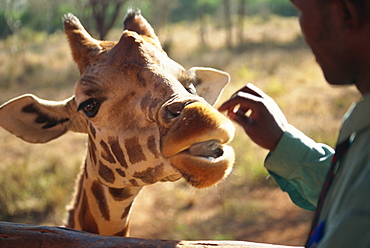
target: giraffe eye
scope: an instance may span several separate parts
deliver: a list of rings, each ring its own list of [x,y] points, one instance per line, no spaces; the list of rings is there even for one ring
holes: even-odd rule
[[[100,101],[99,101],[96,99],[89,99],[84,102],[80,104],[77,111],[83,110],[83,111],[86,115],[86,116],[91,118],[95,116],[97,113],[99,109],[100,105]]]

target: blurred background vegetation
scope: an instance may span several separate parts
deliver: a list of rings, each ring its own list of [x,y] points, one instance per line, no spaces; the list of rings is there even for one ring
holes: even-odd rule
[[[298,13],[287,0],[173,0],[171,1],[165,0],[81,0],[77,1],[73,0],[1,0],[0,19],[0,38],[5,38],[9,35],[16,34],[22,29],[29,29],[35,31],[45,31],[48,35],[62,29],[60,18],[67,12],[72,12],[80,18],[88,30],[93,33],[98,33],[100,39],[104,39],[108,31],[113,27],[121,27],[121,22],[116,19],[122,20],[120,13],[124,11],[128,7],[133,6],[141,9],[143,13],[156,30],[168,24],[186,21],[195,22],[200,19],[212,16],[212,22],[218,22],[221,26],[225,23],[229,25],[233,22],[232,18],[236,15],[244,16],[253,14],[267,17],[273,14],[285,16],[294,16]]]
[[[296,11],[288,0],[67,0],[0,0],[0,104],[21,94],[32,93],[46,99],[62,100],[73,94],[74,82],[80,77],[72,59],[62,26],[62,15],[72,11],[95,38],[111,40],[118,40],[122,31],[122,20],[128,7],[140,8],[144,16],[151,23],[170,57],[187,68],[194,66],[208,66],[227,71],[233,79],[222,95],[221,102],[248,82],[252,82],[276,100],[286,115],[289,122],[317,141],[334,146],[342,116],[352,101],[360,97],[354,88],[334,89],[326,83],[319,68],[301,35]],[[312,213],[300,209],[292,204],[288,196],[279,189],[263,167],[263,161],[267,152],[251,142],[238,126],[236,136],[232,144],[236,152],[236,164],[230,176],[217,186],[201,190],[193,189],[181,180],[175,183],[159,183],[146,187],[140,194],[133,209],[131,223],[133,236],[145,238],[174,239],[232,239],[292,245],[302,245],[305,240]],[[0,128],[0,220],[36,224],[62,225],[66,215],[65,206],[70,202],[74,188],[74,182],[86,151],[86,136],[70,133],[47,144],[27,144]]]

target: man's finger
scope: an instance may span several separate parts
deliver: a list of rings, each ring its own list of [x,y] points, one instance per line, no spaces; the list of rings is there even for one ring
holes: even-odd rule
[[[240,92],[235,93],[231,98],[223,103],[218,109],[220,111],[224,111],[229,110],[233,108],[238,105],[240,105],[240,108],[243,109],[249,110],[252,106],[254,106],[256,102],[260,102],[261,100],[261,98],[252,94],[251,94],[244,92],[238,91]]]
[[[249,83],[243,87],[240,91],[251,94],[255,96],[265,98],[267,96],[263,91],[253,84],[251,83]]]
[[[247,130],[251,123],[252,123],[252,119],[244,115],[235,114],[235,115],[233,119],[234,121],[244,128],[244,130]]]

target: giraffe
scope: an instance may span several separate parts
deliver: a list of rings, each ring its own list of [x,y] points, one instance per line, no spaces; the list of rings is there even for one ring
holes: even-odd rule
[[[90,36],[76,17],[71,14],[64,15],[64,27],[73,58],[79,69],[80,77],[76,82],[74,96],[62,101],[54,101],[41,99],[34,95],[26,94],[13,99],[0,106],[0,126],[21,139],[33,143],[44,143],[57,138],[69,131],[87,133],[87,154],[76,182],[75,192],[68,210],[66,227],[104,235],[129,236],[129,216],[134,200],[143,186],[162,181],[176,181],[182,177],[191,185],[198,188],[211,186],[225,178],[231,171],[234,161],[234,151],[227,143],[232,140],[235,130],[233,124],[213,107],[224,87],[229,81],[229,74],[212,68],[196,67],[187,70],[167,56],[152,28],[138,10],[129,10],[124,20],[124,30],[118,42],[96,40]]]

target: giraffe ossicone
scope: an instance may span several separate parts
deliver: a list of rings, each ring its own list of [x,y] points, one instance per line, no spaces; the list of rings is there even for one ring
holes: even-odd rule
[[[88,133],[88,149],[86,159],[78,178],[74,198],[69,208],[68,227],[105,235],[128,235],[129,214],[133,201],[143,186],[161,181],[175,181],[183,177],[189,184],[199,188],[210,186],[220,181],[230,173],[234,162],[234,151],[228,144],[232,139],[235,131],[232,122],[212,107],[229,81],[229,74],[212,68],[194,67],[188,70],[169,58],[162,48],[158,38],[151,27],[138,11],[129,10],[124,21],[124,30],[118,42],[96,40],[90,36],[75,16],[67,14],[64,19],[65,32],[69,42],[73,58],[79,69],[81,76],[76,83],[74,96],[64,101],[47,101],[30,94],[18,97],[7,102],[0,106],[0,126],[23,140],[34,143],[44,143],[59,137],[69,131]]]

